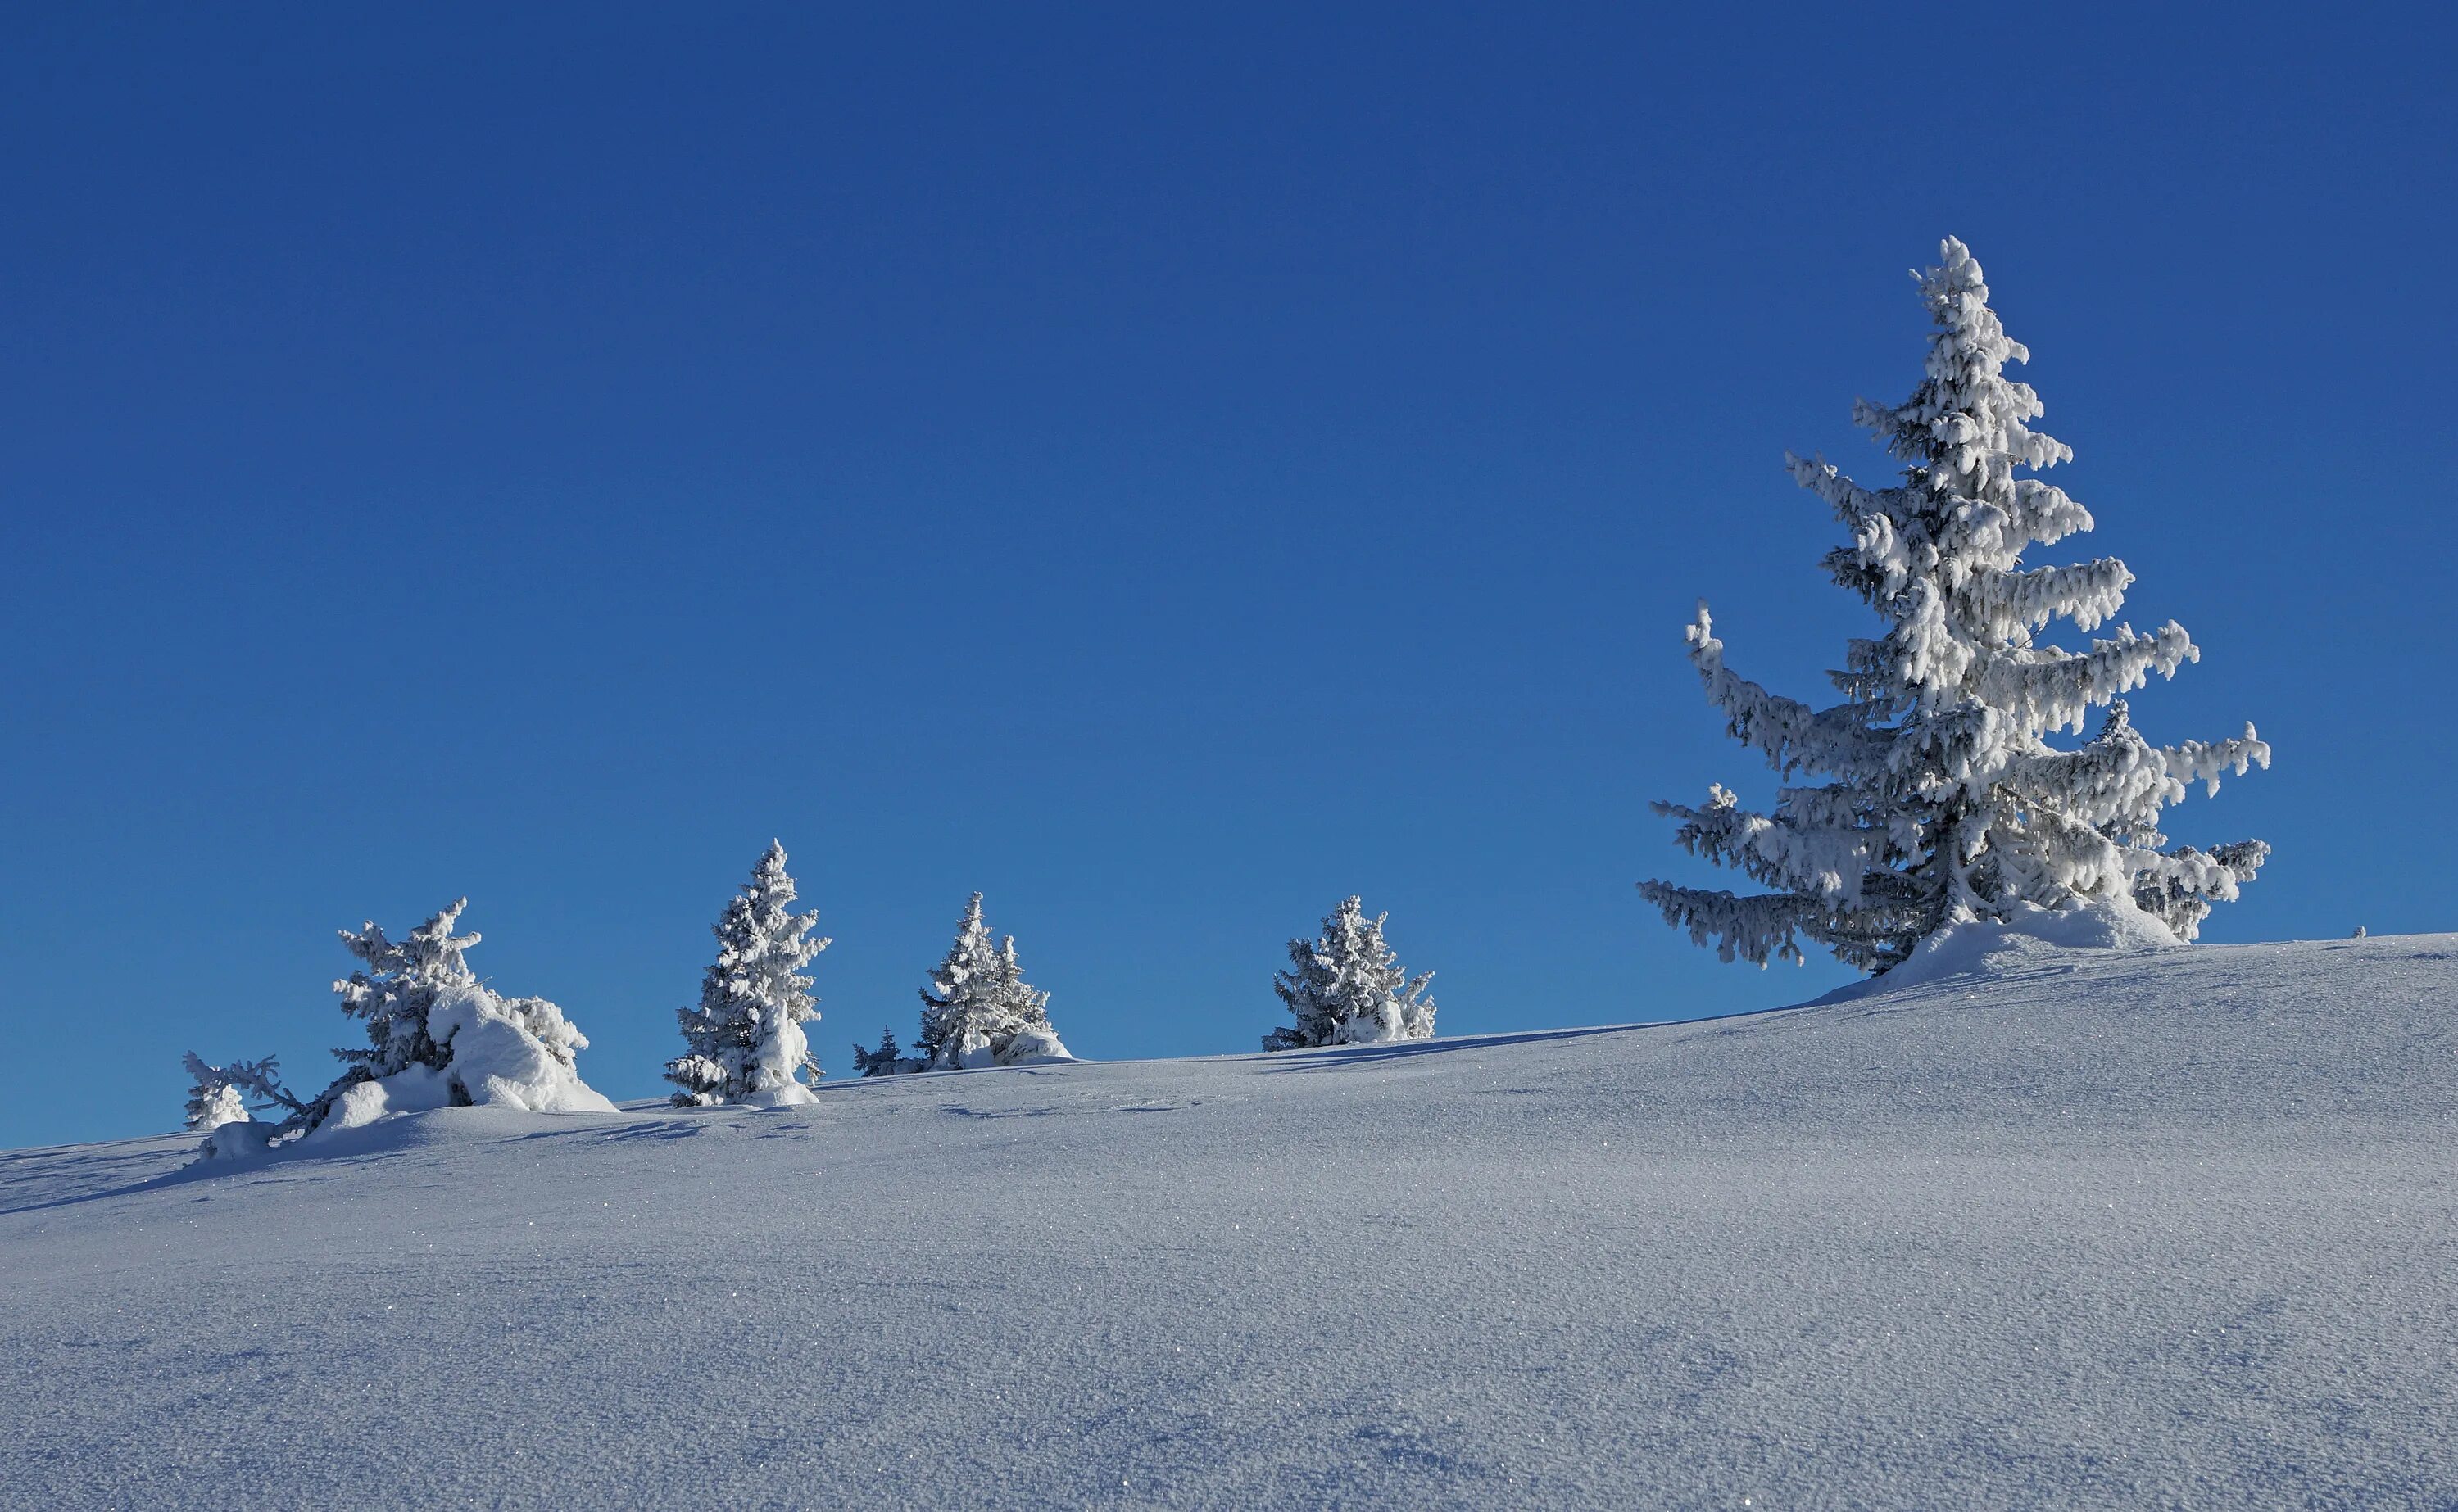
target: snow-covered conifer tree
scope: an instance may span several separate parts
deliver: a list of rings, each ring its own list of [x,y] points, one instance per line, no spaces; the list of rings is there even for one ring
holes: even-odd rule
[[[479,987],[479,980],[466,963],[464,952],[481,942],[480,934],[455,938],[450,932],[469,904],[463,897],[395,942],[371,920],[359,929],[339,931],[344,945],[365,964],[346,979],[333,984],[344,1012],[365,1021],[369,1047],[337,1049],[334,1056],[365,1079],[380,1079],[417,1066],[438,1070],[449,1061],[449,1052],[429,1034],[428,1014],[443,1001]]]
[[[1265,1051],[1355,1044],[1373,1044],[1429,1038],[1434,1031],[1435,1003],[1427,993],[1432,972],[1409,978],[1382,933],[1388,913],[1366,919],[1359,897],[1350,896],[1323,920],[1319,937],[1293,939],[1288,946],[1292,968],[1275,975],[1274,987],[1296,1022],[1274,1030],[1262,1041]]]
[[[823,1075],[801,1025],[820,1018],[803,967],[832,942],[808,938],[818,915],[790,912],[797,894],[781,842],[773,842],[713,929],[720,949],[704,975],[700,1003],[677,1012],[688,1051],[667,1065],[666,1078],[680,1087],[672,1100],[680,1107],[749,1100],[780,1104],[808,1103],[812,1094],[796,1073],[806,1068],[814,1081]]]
[[[1069,1059],[1071,1055],[1056,1035],[1046,1011],[1052,994],[1032,987],[1022,976],[1013,936],[1003,938],[998,960],[997,976],[1001,997],[1009,1008],[1010,1026],[992,1037],[992,1052],[999,1065],[1016,1065],[1031,1061]]]
[[[1731,731],[1787,779],[1805,770],[1832,780],[1781,788],[1769,813],[1751,813],[1719,785],[1699,808],[1660,802],[1683,847],[1777,890],[1750,897],[1649,881],[1640,887],[1671,922],[1730,960],[1802,959],[1805,940],[1873,974],[1902,962],[1924,938],[1954,922],[2011,918],[2025,907],[2102,906],[2188,941],[2215,902],[2234,900],[2268,855],[2264,842],[2171,847],[2156,826],[2162,806],[2271,756],[2249,723],[2236,738],[2155,748],[2133,729],[2121,695],[2199,656],[2184,630],[2172,621],[2146,634],[2120,623],[2078,652],[2039,638],[2052,619],[2090,632],[2114,620],[2134,575],[2115,558],[2023,570],[2021,552],[2093,528],[2088,511],[2035,472],[2072,458],[2070,447],[2028,426],[2044,409],[2031,387],[2003,376],[2004,364],[2030,359],[1991,312],[1981,268],[1960,240],[1947,239],[1940,265],[1917,277],[1934,325],[1923,382],[1901,406],[1857,403],[1854,418],[1906,465],[1899,486],[1864,488],[1822,460],[1787,459],[1794,478],[1834,508],[1852,539],[1824,557],[1826,574],[1879,612],[1884,633],[1849,643],[1844,669],[1830,674],[1844,698],[1825,710],[1776,695],[1730,672],[1704,604],[1686,634],[1691,656]],[[2052,747],[2048,733],[2083,730],[2091,709],[2109,710],[2095,736],[2073,751]]]
[[[536,1111],[612,1111],[614,1106],[580,1081],[575,1057],[589,1043],[554,1004],[541,998],[504,998],[476,978],[464,957],[482,938],[451,934],[468,902],[460,899],[396,942],[371,921],[339,935],[363,967],[334,984],[344,1011],[365,1021],[369,1046],[334,1051],[346,1067],[343,1075],[302,1111],[297,1121],[312,1131],[338,1117],[340,1127],[354,1126],[387,1113],[448,1105],[502,1104]]]
[[[575,1056],[589,1042],[552,1003],[541,998],[504,999],[476,978],[463,956],[481,937],[452,935],[466,898],[440,912],[396,943],[370,921],[340,937],[363,966],[333,985],[344,1011],[365,1022],[369,1046],[335,1049],[344,1073],[313,1100],[302,1102],[281,1086],[273,1057],[213,1067],[191,1052],[187,1062],[199,1096],[212,1101],[225,1086],[260,1108],[286,1110],[281,1122],[226,1124],[211,1130],[201,1149],[206,1158],[249,1154],[308,1135],[357,1127],[387,1115],[454,1106],[494,1105],[533,1111],[614,1112],[614,1106],[579,1079]]]
[[[930,976],[930,985],[922,990],[923,1012],[916,1050],[931,1069],[964,1068],[1069,1056],[1046,1016],[1049,994],[1033,988],[1022,979],[1012,937],[994,947],[982,912],[982,894],[971,897],[948,957]]]

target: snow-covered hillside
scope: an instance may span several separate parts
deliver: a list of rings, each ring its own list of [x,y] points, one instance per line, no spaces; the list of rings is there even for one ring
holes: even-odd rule
[[[12,1506],[1233,1505],[1254,1506],[2451,1505],[2458,1479],[2458,936],[2054,956],[1823,1007],[1696,1024],[1162,1063],[1029,1067],[823,1086],[815,1106],[554,1116],[464,1108],[400,1117],[252,1168],[184,1170],[191,1135],[0,1156],[0,1503]]]

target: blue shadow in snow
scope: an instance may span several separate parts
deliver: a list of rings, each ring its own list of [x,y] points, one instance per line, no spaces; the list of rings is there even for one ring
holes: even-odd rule
[[[1374,1046],[1339,1046],[1272,1053],[1262,1068],[1270,1072],[1340,1070],[1397,1059],[1523,1044],[1569,1040],[1667,1026],[1624,1025],[1468,1037],[1451,1040],[1424,1040]]]
[[[210,1169],[210,1163],[194,1163],[138,1181],[48,1199],[0,1206],[0,1214],[17,1214],[73,1207],[108,1199],[182,1187],[215,1177],[245,1173],[261,1169],[261,1162],[234,1162],[220,1170]]]

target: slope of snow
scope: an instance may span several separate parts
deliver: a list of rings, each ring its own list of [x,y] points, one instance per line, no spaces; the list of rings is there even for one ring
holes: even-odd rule
[[[1792,1012],[1679,1025],[1161,1063],[1061,1065],[826,1084],[813,1106],[551,1115],[450,1108],[344,1131],[299,1156],[185,1171],[192,1135],[0,1155],[0,1504],[15,1506],[1146,1506],[2450,1505],[2458,1485],[2458,935],[2268,946],[2022,954],[1998,968]]]

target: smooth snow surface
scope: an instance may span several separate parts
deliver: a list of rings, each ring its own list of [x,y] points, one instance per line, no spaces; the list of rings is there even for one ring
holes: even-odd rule
[[[448,1108],[338,1132],[292,1155],[184,1170],[194,1134],[0,1155],[0,1506],[1651,1506],[2452,1505],[2458,1493],[2458,935],[2280,945],[2021,955],[2012,967],[1786,1013],[1692,1024],[1147,1064],[1074,1064],[828,1083],[807,1108],[644,1108],[603,1116]]]

